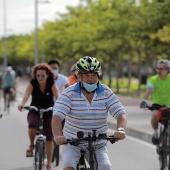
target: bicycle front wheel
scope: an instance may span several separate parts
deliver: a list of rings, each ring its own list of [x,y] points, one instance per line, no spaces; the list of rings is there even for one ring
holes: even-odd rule
[[[34,160],[35,166],[34,165],[35,169],[36,170],[42,170],[44,163],[44,142],[42,141],[38,141],[36,145],[35,152]]]
[[[170,170],[170,129],[167,129],[167,164],[168,170]]]
[[[162,150],[160,156],[159,154],[160,158],[160,166],[161,170],[166,170],[164,169],[170,170],[170,136],[168,132],[167,133],[167,129],[164,133],[163,131],[162,138]]]

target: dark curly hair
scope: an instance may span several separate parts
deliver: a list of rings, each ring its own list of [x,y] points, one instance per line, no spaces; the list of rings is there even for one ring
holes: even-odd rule
[[[32,67],[32,77],[35,78],[36,78],[37,70],[45,70],[47,75],[50,76],[48,77],[54,79],[54,77],[55,77],[52,69],[48,64],[44,63],[40,63]]]

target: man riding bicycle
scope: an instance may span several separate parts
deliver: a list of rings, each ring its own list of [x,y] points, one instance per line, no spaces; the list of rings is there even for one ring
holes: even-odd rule
[[[76,69],[80,77],[79,82],[69,87],[60,95],[55,104],[54,107],[52,122],[52,128],[55,142],[59,145],[67,141],[67,139],[75,138],[78,131],[83,131],[86,137],[92,129],[96,129],[96,135],[101,134],[106,134],[108,130],[107,121],[107,117],[108,113],[112,116],[117,120],[117,130],[113,135],[121,140],[125,138],[125,130],[127,120],[124,108],[120,102],[117,97],[108,86],[99,83],[99,74],[101,70],[101,65],[99,61],[95,58],[87,56],[82,58],[78,61],[76,65]],[[71,170],[75,169],[80,157],[80,148],[67,144],[69,145],[64,146],[62,153],[63,164],[64,170]],[[98,166],[98,170],[112,170],[111,164],[108,157],[106,143],[102,141],[102,146],[95,150],[97,158]],[[65,124],[62,132],[62,126],[61,124],[63,119],[65,119]]]
[[[9,66],[7,67],[6,67],[5,71],[2,75],[2,87],[3,91],[4,103],[4,109],[5,111],[6,101],[6,94],[8,93],[10,94],[10,98],[11,100],[15,91],[14,87],[15,85],[15,78],[13,74],[10,72],[12,72],[12,68],[13,67]]]
[[[152,142],[155,146],[158,142],[158,124],[159,122],[157,114],[159,109],[162,107],[166,106],[170,106],[170,97],[169,99],[170,93],[170,76],[169,72],[170,68],[170,61],[165,59],[159,59],[157,63],[157,69],[156,67],[157,74],[151,77],[146,85],[146,91],[144,95],[144,97],[140,105],[140,108],[145,108],[147,105],[146,101],[151,94],[152,94],[152,105],[155,109],[152,112],[151,124],[154,131],[152,138]]]

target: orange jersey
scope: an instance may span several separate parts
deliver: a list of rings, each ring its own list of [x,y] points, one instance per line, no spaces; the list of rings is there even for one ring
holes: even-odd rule
[[[68,77],[69,83],[71,85],[75,84],[76,82],[77,84],[77,80],[74,75],[72,75]]]

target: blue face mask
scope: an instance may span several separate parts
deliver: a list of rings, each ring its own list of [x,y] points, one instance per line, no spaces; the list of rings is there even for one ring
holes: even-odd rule
[[[97,83],[93,84],[88,84],[84,82],[82,82],[83,87],[85,88],[87,92],[92,92],[97,89]]]
[[[55,76],[58,76],[58,70],[53,70]]]

